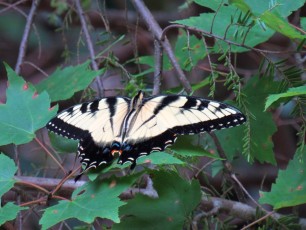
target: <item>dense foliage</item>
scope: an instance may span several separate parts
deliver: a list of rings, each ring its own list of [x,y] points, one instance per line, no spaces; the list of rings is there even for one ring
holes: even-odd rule
[[[0,224],[5,228],[20,226],[20,221],[32,227],[40,225],[43,230],[53,226],[66,229],[83,226],[98,228],[127,229],[224,229],[255,225],[261,229],[296,229],[305,228],[306,178],[306,158],[305,141],[306,121],[305,114],[306,92],[304,67],[306,18],[303,14],[305,0],[256,0],[200,0],[188,1],[174,10],[182,12],[197,9],[194,13],[182,18],[169,19],[164,30],[159,27],[154,18],[141,0],[132,0],[121,11],[121,16],[128,16],[131,10],[141,16],[132,23],[128,20],[116,24],[108,13],[116,5],[91,1],[76,1],[74,6],[68,1],[53,0],[48,3],[34,0],[12,6],[10,1],[0,4],[0,31],[5,31],[3,44],[15,41],[20,45],[17,62],[8,56],[2,58],[3,69],[0,83],[5,89],[0,96],[0,192],[1,197]],[[131,172],[128,165],[121,166],[114,163],[88,172],[80,181],[74,182],[73,178],[79,171],[78,162],[75,158],[77,143],[47,132],[44,126],[61,108],[98,97],[112,95],[132,96],[140,89],[149,94],[176,93],[193,94],[227,102],[236,106],[247,116],[248,123],[240,127],[219,131],[214,134],[180,137],[175,145],[164,152],[157,152],[139,160],[136,170]],[[53,54],[64,64],[60,66],[57,59],[50,71],[40,61],[42,56],[46,57],[57,43],[63,44],[59,54]],[[24,20],[13,16],[19,7],[30,8],[25,25]],[[20,26],[20,41],[6,23],[13,18]],[[282,208],[299,206],[301,211],[283,215]],[[46,14],[43,7],[47,8],[47,23],[54,34],[46,30],[40,21]],[[99,15],[104,28],[99,28],[94,22],[93,12]],[[27,42],[29,50],[40,50],[35,58],[26,52]],[[255,176],[259,177],[259,181],[249,184]],[[272,173],[278,170],[276,181]],[[35,70],[27,72],[27,65]],[[32,27],[30,36],[25,32]],[[120,24],[125,23],[123,33]],[[29,78],[34,74],[38,79]]]

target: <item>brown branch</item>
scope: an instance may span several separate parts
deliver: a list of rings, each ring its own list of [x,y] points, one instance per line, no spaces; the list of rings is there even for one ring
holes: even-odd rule
[[[156,38],[154,41],[154,55],[155,61],[154,70],[154,74],[153,91],[152,95],[156,95],[160,94],[160,90],[161,78],[163,62],[163,53],[161,43]]]
[[[161,40],[162,36],[162,30],[156,21],[151,13],[142,0],[131,0],[132,3],[137,11],[142,17],[155,39],[156,39],[161,42],[161,44],[164,50],[178,75],[178,78],[187,93],[189,94],[193,91],[189,82],[181,68],[176,58],[169,42],[167,38],[163,37]]]
[[[29,35],[31,28],[36,12],[37,8],[39,4],[40,0],[33,0],[31,8],[28,16],[27,19],[24,31],[22,38],[22,40],[20,44],[18,56],[15,68],[15,72],[18,74],[20,74],[21,66],[23,62],[27,47],[27,43]]]
[[[97,63],[95,59],[95,54],[92,41],[90,36],[85,18],[85,14],[83,10],[81,5],[80,0],[76,0],[75,2],[77,10],[78,15],[81,23],[82,29],[84,33],[87,45],[89,52],[92,65],[92,67],[95,71],[99,70]],[[102,80],[100,76],[98,76],[94,81],[97,87],[97,92],[100,98],[104,96],[104,89]]]

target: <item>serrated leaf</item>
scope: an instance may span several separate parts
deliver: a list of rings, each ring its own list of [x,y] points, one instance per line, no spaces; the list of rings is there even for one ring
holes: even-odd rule
[[[115,224],[113,227],[114,230],[129,229],[137,230],[138,229],[145,229],[149,230],[158,229],[183,229],[184,223],[188,221],[189,216],[199,203],[201,199],[201,193],[199,181],[194,180],[190,183],[184,180],[174,173],[170,172],[161,171],[159,172],[154,172],[153,179],[153,184],[158,194],[158,198],[156,199],[150,198],[146,196],[138,194],[133,200],[128,201],[128,203],[120,208],[120,214],[123,218],[120,224]]]
[[[219,0],[210,1],[204,0],[196,0],[195,2],[203,6],[208,7],[215,11],[214,13],[204,13],[197,16],[182,20],[174,21],[177,23],[203,30],[209,32],[211,31],[213,34],[231,41],[243,44],[253,47],[268,40],[276,31],[280,32],[291,38],[297,37],[301,38],[301,34],[290,26],[284,19],[294,11],[303,6],[305,2],[304,0],[290,1],[290,3],[286,0],[278,0],[276,6],[271,8],[271,1],[263,0],[254,1],[252,0],[231,0],[230,3],[236,3],[229,5],[225,4],[226,2]],[[214,48],[214,52],[223,53],[228,48],[228,44],[220,40],[218,40]],[[246,25],[239,25],[238,20],[244,17],[248,10],[252,18],[247,21]],[[248,50],[242,47],[231,45],[231,52],[243,52]],[[278,21],[281,20],[281,24],[275,23],[272,18]],[[250,30],[249,29],[250,24],[254,24]],[[234,36],[238,34],[243,34],[243,36]],[[239,9],[244,12],[240,15]],[[267,16],[271,14],[271,18]]]
[[[104,72],[104,68],[98,71],[91,70],[89,66],[90,62],[89,60],[82,64],[75,66],[69,66],[62,69],[58,69],[46,79],[42,81],[36,85],[38,92],[42,92],[46,90],[50,96],[52,102],[56,101],[65,100],[72,97],[75,93],[84,89],[91,83],[94,78],[100,75]]]
[[[20,211],[28,209],[28,207],[21,207],[16,205],[11,202],[10,202],[5,205],[6,206],[0,207],[0,226],[4,224],[5,222],[13,220],[17,217],[17,215]]]
[[[306,86],[299,86],[301,87],[289,88],[286,93],[273,94],[268,96],[265,106],[265,110],[275,102],[281,98],[293,97],[295,96],[306,95]]]
[[[277,92],[279,85],[279,83],[273,81],[272,77],[266,77],[260,78],[257,76],[253,76],[248,82],[242,91],[247,99],[247,108],[255,118],[250,117],[248,121],[250,125],[250,132],[247,131],[247,125],[243,125],[242,127],[238,127],[227,129],[217,133],[223,148],[231,159],[238,153],[240,153],[244,150],[245,155],[251,158],[247,160],[257,159],[261,163],[265,162],[274,164],[276,163],[274,155],[272,137],[276,130],[276,126],[273,119],[272,114],[268,112],[264,112],[265,98],[271,93]],[[244,142],[243,139],[247,137],[248,141],[248,145],[247,149],[242,147]]]
[[[17,168],[13,160],[8,157],[2,153],[2,155],[0,152],[0,198],[8,191],[15,185],[13,184],[17,181],[14,178],[14,176],[17,170]]]
[[[113,177],[109,179],[97,180],[87,183],[73,192],[71,201],[59,201],[59,203],[46,209],[39,223],[42,225],[42,229],[47,229],[60,222],[71,218],[75,218],[86,223],[92,223],[97,217],[109,219],[115,222],[119,222],[118,208],[125,203],[119,199],[119,195],[133,184],[139,175],[134,175],[132,176],[117,178]]]
[[[269,29],[265,31],[258,24],[254,25],[249,31],[247,26],[230,26],[232,22],[236,23],[239,17],[239,13],[237,13],[237,8],[232,5],[223,5],[219,8],[217,13],[203,13],[198,16],[192,17],[187,18],[189,19],[178,20],[174,22],[176,23],[192,27],[209,32],[215,35],[223,38],[224,37],[228,40],[241,44],[242,44],[244,40],[244,44],[253,47],[267,40],[272,36],[274,32]],[[224,54],[224,50],[228,50],[228,44],[221,40],[217,40],[212,52],[220,53]],[[247,48],[231,45],[231,52],[243,52],[247,51]],[[241,34],[239,33],[247,34],[247,39],[244,38],[244,36],[235,36],[236,33]],[[245,14],[243,12],[243,17]]]
[[[275,183],[273,184],[270,192],[260,192],[260,198],[259,200],[261,204],[267,203],[271,205],[276,209],[287,207],[294,206],[306,203],[306,150],[304,147],[304,151],[301,153],[297,151],[295,154],[294,159],[290,161],[286,169],[284,170],[279,170],[278,176]]]
[[[17,145],[29,142],[35,137],[35,132],[39,129],[45,126],[45,125],[50,119],[56,115],[57,108],[50,109],[50,100],[48,94],[45,92],[37,95],[35,88],[31,84],[26,82],[20,77],[6,64],[5,65],[8,76],[8,87],[6,93],[7,100],[5,104],[0,104],[0,133],[4,134],[6,135],[0,135],[0,146],[13,143]]]

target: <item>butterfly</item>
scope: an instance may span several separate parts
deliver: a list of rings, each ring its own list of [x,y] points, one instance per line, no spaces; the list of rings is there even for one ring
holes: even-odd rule
[[[46,126],[48,130],[67,138],[79,140],[78,149],[78,157],[84,166],[82,173],[90,168],[95,168],[102,164],[107,164],[112,162],[117,155],[119,155],[117,164],[123,164],[127,162],[131,162],[131,169],[135,168],[137,158],[147,155],[154,151],[162,151],[168,146],[173,144],[179,135],[195,134],[234,127],[242,124],[246,122],[246,117],[237,109],[232,106],[222,103],[198,97],[175,95],[165,95],[153,96],[145,98],[143,92],[139,91],[137,95],[132,98],[122,97],[107,97],[84,103],[73,106],[61,112],[57,116],[50,120]]]

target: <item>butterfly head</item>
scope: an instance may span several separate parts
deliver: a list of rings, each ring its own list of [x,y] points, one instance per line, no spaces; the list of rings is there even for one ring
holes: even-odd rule
[[[144,93],[140,90],[137,94],[137,95],[132,98],[132,100],[131,104],[133,109],[137,110],[137,108],[139,108],[143,101],[144,95]]]

